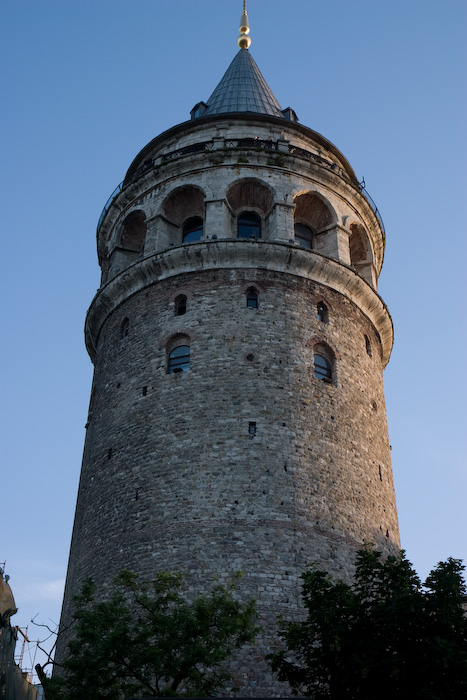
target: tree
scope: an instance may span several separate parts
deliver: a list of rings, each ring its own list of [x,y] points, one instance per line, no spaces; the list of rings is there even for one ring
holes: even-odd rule
[[[333,581],[326,573],[311,565],[303,575],[302,597],[307,617],[301,621],[288,622],[281,620],[281,635],[287,648],[270,656],[273,670],[277,672],[280,680],[289,682],[295,694],[301,694],[318,700],[353,699],[363,700],[388,699],[460,700],[467,697],[467,619],[462,606],[466,591],[462,575],[462,561],[450,558],[432,571],[423,586],[404,553],[383,560],[380,552],[368,547],[358,551],[353,585]]]
[[[69,646],[69,654],[59,675],[45,681],[46,700],[98,700],[106,698],[125,700],[132,696],[149,696],[212,695],[225,687],[230,678],[221,665],[236,649],[253,640],[258,630],[255,626],[255,606],[253,600],[243,606],[235,599],[233,587],[226,588],[218,584],[209,594],[200,596],[190,602],[183,596],[181,575],[174,573],[159,573],[152,582],[142,582],[133,572],[123,571],[115,581],[115,587],[105,600],[95,600],[95,586],[91,580],[86,581],[79,595],[75,598],[74,637]]]

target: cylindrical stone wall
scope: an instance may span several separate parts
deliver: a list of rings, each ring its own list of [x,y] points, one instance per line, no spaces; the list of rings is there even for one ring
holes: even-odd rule
[[[224,582],[238,570],[245,572],[241,586],[244,596],[253,596],[268,619],[279,613],[295,614],[299,599],[299,577],[309,562],[316,562],[344,579],[352,569],[355,548],[369,540],[387,552],[399,544],[383,391],[380,341],[365,316],[349,299],[321,285],[285,273],[230,269],[175,276],[133,295],[107,318],[100,334],[69,574],[74,584],[89,574],[103,587],[125,566],[149,578],[159,569],[185,571],[198,590],[215,577]],[[190,371],[167,375],[167,346],[178,333],[190,338]],[[334,380],[329,384],[313,376],[313,342],[326,342],[335,352]],[[173,301],[182,292],[187,298],[187,313],[176,317]],[[246,291],[253,285],[258,292],[258,309],[247,308]],[[327,324],[318,320],[317,305],[321,300],[328,308]],[[122,321],[129,320],[128,335],[121,336]],[[251,422],[256,424],[256,435],[248,433]],[[367,353],[365,335],[371,343],[371,356]]]
[[[257,166],[207,162],[204,155],[147,176],[115,198],[98,236],[102,265],[112,240],[113,261],[87,315],[86,337],[95,370],[62,620],[70,620],[72,598],[89,575],[104,592],[121,569],[128,568],[150,579],[158,569],[184,571],[192,591],[201,591],[215,579],[227,583],[238,570],[243,572],[238,594],[256,599],[264,630],[255,649],[240,655],[231,668],[244,697],[288,693],[273,680],[263,657],[277,644],[275,616],[296,616],[300,608],[300,575],[312,561],[344,580],[351,576],[356,548],[370,541],[385,553],[397,550],[399,541],[382,376],[392,346],[392,325],[387,309],[373,287],[338,255],[299,248],[293,240],[293,194],[321,186],[339,214],[339,235],[345,248],[349,215],[365,220],[380,269],[384,237],[373,212],[351,181],[315,164],[307,168],[295,159],[267,164],[268,154],[259,153]],[[122,224],[130,208],[144,207],[148,233],[164,218],[164,201],[179,184],[202,182],[206,196],[214,197],[222,216],[209,222],[209,237],[183,246],[167,232],[166,249],[150,249],[121,253],[118,243]],[[268,185],[276,200],[268,225],[273,232],[269,240],[232,239],[235,212],[221,199],[237,175],[247,183],[247,174]],[[168,354],[177,343],[191,346],[189,371],[168,374]],[[323,351],[331,359],[332,376],[328,382],[315,375],[315,355]],[[257,309],[247,306],[247,294],[252,288],[258,296]],[[184,294],[187,312],[177,316],[175,301]],[[57,654],[63,656],[68,635],[62,635]],[[291,229],[278,236],[271,222],[276,226]],[[287,208],[287,218],[276,218]]]

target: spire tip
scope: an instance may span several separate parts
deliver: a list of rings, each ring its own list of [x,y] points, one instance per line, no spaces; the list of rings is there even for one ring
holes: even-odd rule
[[[239,27],[240,34],[237,40],[238,46],[241,48],[248,49],[251,44],[251,39],[248,35],[250,31],[248,18],[246,8],[246,0],[243,0],[243,12],[241,16],[240,25],[240,29]]]

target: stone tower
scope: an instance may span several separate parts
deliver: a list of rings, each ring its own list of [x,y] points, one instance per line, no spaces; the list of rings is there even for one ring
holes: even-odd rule
[[[103,282],[89,308],[85,329],[86,345],[95,368],[62,620],[69,618],[71,598],[88,574],[104,588],[124,566],[150,578],[157,569],[186,571],[195,590],[216,576],[222,581],[243,570],[242,590],[257,600],[265,632],[257,657],[268,651],[276,614],[292,615],[299,604],[300,575],[311,560],[344,578],[351,572],[356,547],[369,540],[386,552],[399,547],[399,540],[382,377],[392,346],[392,321],[376,289],[384,252],[385,232],[376,206],[360,186],[347,160],[328,139],[299,123],[292,108],[281,109],[250,54],[246,16],[244,12],[238,52],[210,99],[194,106],[191,119],[159,135],[140,152],[105,207],[98,224],[97,243]],[[273,682],[256,658],[237,662],[242,695],[263,696],[273,693]]]

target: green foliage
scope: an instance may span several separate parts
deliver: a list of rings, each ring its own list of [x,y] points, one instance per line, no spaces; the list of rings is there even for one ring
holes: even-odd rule
[[[280,167],[283,167],[285,164],[285,155],[281,154],[274,157],[270,157],[267,162],[268,166],[269,165]]]
[[[281,622],[281,635],[288,648],[271,656],[272,667],[280,679],[289,682],[294,693],[320,700],[375,700],[406,700],[460,700],[467,697],[467,619],[461,606],[466,590],[462,575],[462,562],[451,558],[435,567],[423,586],[403,552],[383,561],[380,553],[369,547],[358,552],[353,585],[332,581],[328,575],[311,565],[303,575],[302,595],[307,618],[299,622]]]
[[[46,683],[47,700],[97,700],[108,698],[123,700],[133,696],[209,696],[224,688],[230,678],[220,666],[236,649],[253,640],[258,630],[254,623],[256,615],[253,600],[242,606],[234,597],[234,589],[218,585],[207,595],[202,595],[190,602],[183,596],[181,575],[173,573],[159,573],[152,582],[141,582],[134,573],[124,570],[117,578],[112,592],[103,602],[95,599],[95,587],[91,580],[86,581],[79,596],[75,598],[75,616],[74,639],[69,645],[69,655],[64,664],[64,678],[55,677]]]

